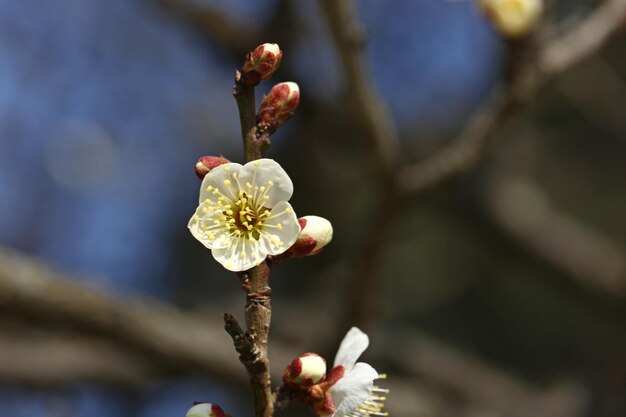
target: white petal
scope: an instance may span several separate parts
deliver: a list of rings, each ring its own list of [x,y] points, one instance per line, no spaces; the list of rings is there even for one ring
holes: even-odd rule
[[[277,255],[284,252],[296,242],[300,232],[300,228],[297,217],[289,203],[282,201],[277,204],[270,212],[269,216],[263,219],[263,224],[260,229],[261,231],[261,244],[268,255]]]
[[[208,198],[214,200],[221,195],[223,195],[229,199],[234,200],[238,199],[238,195],[239,189],[236,181],[232,176],[233,174],[237,174],[243,169],[242,165],[235,163],[226,163],[215,168],[208,173],[203,179],[200,191],[199,200],[200,204]]]
[[[334,366],[343,365],[347,372],[351,372],[350,371],[362,353],[366,350],[369,344],[369,339],[366,334],[356,327],[352,327],[347,333],[341,343],[334,361]]]
[[[262,251],[258,241],[248,239],[244,237],[233,239],[233,244],[226,248],[216,249],[212,250],[212,254],[215,259],[227,269],[235,272],[247,270],[255,266],[265,259],[268,254]]]
[[[216,208],[217,207],[206,199],[205,202],[201,203],[188,223],[188,227],[193,236],[205,246],[210,249],[214,249],[227,247],[232,239],[230,235],[228,226],[222,220],[222,211]]]
[[[368,364],[360,362],[355,365],[350,372],[345,375],[334,385],[330,389],[331,396],[336,407],[336,416],[343,416],[349,414],[363,404],[369,397],[373,388],[373,381],[378,378],[378,374],[376,370]]]
[[[256,207],[262,207],[271,208],[281,201],[288,201],[291,197],[293,193],[293,183],[285,171],[278,163],[271,159],[259,159],[248,163],[244,166],[239,175],[240,183],[243,190],[252,195]]]

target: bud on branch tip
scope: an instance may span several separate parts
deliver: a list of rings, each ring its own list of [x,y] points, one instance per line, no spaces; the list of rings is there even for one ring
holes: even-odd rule
[[[241,71],[244,79],[251,85],[256,85],[262,80],[270,78],[279,66],[282,59],[282,52],[277,44],[269,43],[264,43],[256,48],[246,56],[245,62]]]

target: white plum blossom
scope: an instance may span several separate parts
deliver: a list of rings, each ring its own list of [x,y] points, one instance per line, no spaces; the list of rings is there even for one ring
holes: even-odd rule
[[[352,327],[348,332],[341,343],[335,358],[334,367],[343,367],[344,373],[328,390],[336,410],[330,417],[356,417],[385,416],[389,414],[382,411],[385,399],[384,394],[389,392],[385,389],[381,389],[373,384],[376,379],[385,379],[386,375],[380,374],[369,364],[357,361],[369,344],[369,337],[357,327]]]
[[[259,264],[269,255],[277,255],[286,251],[298,238],[300,227],[296,216],[288,201],[293,193],[292,181],[280,165],[272,159],[260,159],[242,165],[235,163],[226,163],[211,170],[203,179],[199,197],[199,206],[189,222],[188,227],[195,238],[212,251],[213,257],[227,269],[233,271],[242,271],[247,270]]]

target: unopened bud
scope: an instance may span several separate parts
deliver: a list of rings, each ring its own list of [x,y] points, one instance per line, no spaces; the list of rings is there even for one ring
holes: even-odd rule
[[[223,164],[231,162],[222,156],[217,157],[215,156],[201,156],[195,166],[195,171],[197,176],[201,180],[213,169]]]
[[[256,48],[246,56],[246,60],[242,69],[242,73],[244,77],[250,84],[255,85],[261,81],[270,78],[277,69],[282,59],[282,52],[277,44],[269,43],[265,43]]]
[[[284,125],[289,118],[293,115],[299,103],[300,97],[300,93],[298,85],[293,82],[283,82],[274,86],[261,102],[257,116],[257,122],[259,130],[265,130],[269,134],[274,133],[278,127]]]
[[[219,405],[208,403],[197,403],[187,411],[186,417],[228,417],[224,412]]]
[[[318,216],[310,215],[298,219],[301,229],[299,236],[296,242],[290,249],[295,256],[303,256],[314,255],[318,253],[332,240],[333,234],[332,224],[326,219]]]
[[[529,34],[534,28],[540,19],[544,8],[544,0],[479,0],[479,6],[500,32],[504,35],[510,37],[522,37]]]
[[[314,353],[306,353],[293,361],[285,369],[283,375],[283,379],[286,384],[296,388],[306,389],[321,382],[325,378],[326,368],[326,362],[322,357]]]

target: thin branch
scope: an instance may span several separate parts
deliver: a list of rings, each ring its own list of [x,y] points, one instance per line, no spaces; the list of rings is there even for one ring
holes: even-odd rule
[[[53,323],[110,339],[161,362],[163,366],[213,374],[230,381],[239,379],[239,367],[226,343],[227,339],[219,325],[212,325],[203,318],[181,313],[169,306],[153,301],[129,300],[123,303],[113,297],[100,294],[54,271],[36,259],[5,249],[0,249],[0,313],[44,324]]]
[[[224,314],[225,329],[232,339],[236,350],[240,355],[240,360],[248,372],[251,388],[253,393],[255,406],[262,404],[267,408],[268,398],[272,399],[271,388],[267,380],[267,376],[269,372],[267,359],[261,352],[258,347],[253,336],[243,330],[235,318],[229,314]],[[269,394],[267,391],[268,387],[270,390]]]
[[[274,399],[271,386],[270,364],[268,354],[268,339],[271,320],[271,289],[269,285],[270,266],[266,260],[240,275],[243,283],[242,287],[247,295],[245,310],[247,333],[258,354],[253,363],[246,363],[242,358],[242,362],[248,371],[253,393],[255,412],[255,417],[272,417],[274,413]],[[249,83],[242,71],[237,71],[233,93],[238,106],[244,150],[244,160],[248,162],[261,158],[263,153],[263,142],[257,140],[256,133],[257,121],[255,99],[255,83]],[[227,320],[226,330],[236,330],[235,322],[231,315],[232,320]]]
[[[0,364],[0,382],[32,386],[55,386],[78,381],[139,387],[151,381],[157,374],[163,374],[163,368],[156,366],[137,352],[131,352],[113,343],[93,338],[77,337],[30,337],[10,335],[0,338],[0,350],[2,357]]]
[[[395,181],[396,165],[399,154],[397,133],[386,105],[373,87],[374,83],[368,72],[364,53],[365,41],[364,30],[358,21],[357,14],[353,1],[349,0],[320,0],[320,5],[342,63],[345,74],[347,86],[346,95],[349,110],[356,123],[361,129],[364,136],[368,141],[374,161],[379,171],[384,177],[387,186],[395,188]]]
[[[520,55],[519,50],[513,49],[509,61],[514,76],[508,78],[492,102],[479,112],[464,131],[445,148],[410,167],[406,168],[401,174],[400,179],[406,191],[416,195],[433,189],[471,171],[483,158],[494,141],[500,137],[503,130],[511,120],[515,118],[540,88],[553,76],[565,70],[598,50],[620,26],[626,18],[626,0],[608,0],[579,24],[563,35],[538,46],[537,59],[529,59],[522,54],[522,60],[514,57]]]
[[[607,0],[582,22],[567,33],[549,42],[544,48],[539,58],[539,66],[544,73],[554,75],[562,72],[581,61],[601,48],[614,33],[618,29],[626,22],[626,0]]]
[[[548,416],[555,417],[581,417],[586,414],[589,405],[586,390],[572,381],[562,380],[556,381],[545,387],[535,387],[483,362],[479,359],[461,351],[450,347],[408,328],[400,328],[396,330],[400,336],[387,346],[387,355],[393,363],[410,373],[424,378],[432,384],[437,385],[445,392],[444,398],[457,398],[484,412],[476,415],[498,415],[516,417]]]
[[[554,207],[547,197],[540,189],[527,180],[519,178],[499,178],[496,182],[492,183],[485,196],[485,205],[492,218],[505,233],[529,251],[587,287],[613,296],[626,297],[626,249]]]
[[[394,207],[399,211],[403,201],[398,191],[398,183],[396,179],[399,156],[398,139],[395,127],[386,105],[373,87],[374,83],[371,76],[368,72],[364,52],[364,36],[363,29],[358,20],[355,5],[351,0],[320,0],[320,6],[342,63],[347,85],[346,91],[347,107],[352,118],[366,140],[373,162],[382,181],[382,189],[384,206],[377,209],[377,217],[373,221],[374,226],[355,260],[352,274],[348,283],[350,290],[346,292],[348,298],[343,316],[337,327],[337,337],[352,325],[357,325],[367,330],[372,325],[371,320],[376,314],[379,307],[372,295],[378,291],[377,275],[381,262],[382,249],[387,236],[392,230],[395,219],[392,213],[384,213],[385,208]]]
[[[259,29],[252,27],[250,22],[234,22],[232,18],[223,13],[207,5],[200,4],[191,0],[150,0],[156,2],[162,9],[183,20],[199,31],[218,43],[219,45],[224,46],[231,51],[235,57],[241,57],[253,46],[258,38]]]

